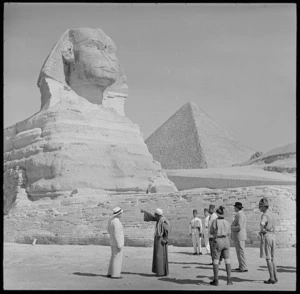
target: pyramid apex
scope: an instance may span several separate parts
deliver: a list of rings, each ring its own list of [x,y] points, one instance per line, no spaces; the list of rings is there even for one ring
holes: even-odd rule
[[[215,167],[227,167],[250,157],[253,151],[239,143],[235,137],[209,116],[206,112],[193,102],[190,101],[185,104],[154,132],[145,142],[154,159],[160,162],[163,168],[168,169],[189,169]]]
[[[188,107],[188,106],[190,107],[193,114],[194,116],[196,111],[196,114],[198,111],[198,113],[200,112],[208,117],[212,119],[209,114],[205,112],[202,108],[198,106],[195,102],[190,101],[185,104],[184,105],[182,108],[184,107]]]
[[[190,101],[186,103],[181,107],[192,106],[197,106],[197,104],[191,101]]]

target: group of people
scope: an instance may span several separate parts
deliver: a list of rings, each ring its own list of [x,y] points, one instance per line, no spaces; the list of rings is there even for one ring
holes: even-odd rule
[[[192,239],[194,250],[194,255],[198,254],[202,255],[201,248],[201,239],[203,236],[206,250],[206,254],[210,254],[213,262],[209,265],[213,265],[214,279],[210,284],[218,286],[218,276],[219,266],[223,258],[224,258],[227,273],[227,284],[232,285],[231,276],[231,268],[229,256],[230,244],[230,235],[234,241],[239,265],[240,266],[233,271],[240,272],[246,272],[248,271],[246,263],[245,251],[246,231],[246,216],[242,210],[243,208],[242,203],[236,202],[234,205],[234,209],[236,213],[233,223],[231,225],[224,217],[224,207],[220,206],[215,212],[215,205],[210,205],[209,209],[205,208],[204,213],[205,216],[202,220],[197,217],[198,213],[197,210],[193,210],[193,214],[194,218],[190,221],[189,228],[189,232],[192,237]]]
[[[201,237],[203,237],[207,254],[211,254],[214,278],[210,285],[218,286],[218,278],[219,266],[224,258],[227,276],[227,285],[232,285],[231,274],[232,271],[243,273],[248,272],[245,254],[245,242],[247,238],[246,231],[246,217],[243,211],[243,204],[237,201],[234,205],[234,209],[236,213],[232,224],[224,218],[224,206],[219,206],[215,211],[215,205],[210,205],[208,209],[204,209],[204,219],[202,220],[197,217],[197,210],[193,210],[193,218],[190,222],[189,227],[189,232],[192,237],[194,250],[194,254],[201,254]],[[153,215],[149,212],[142,209],[141,211],[144,215],[144,221],[151,221],[156,222],[155,228],[153,252],[152,271],[157,276],[166,276],[169,274],[168,261],[168,241],[170,229],[170,223],[163,213],[162,209],[157,208]],[[266,259],[270,277],[264,284],[274,284],[278,282],[276,265],[274,260],[276,243],[275,236],[275,215],[268,210],[269,205],[267,198],[262,198],[259,202],[259,208],[262,213],[260,224],[260,257]],[[124,236],[123,227],[120,220],[123,210],[119,207],[113,208],[113,215],[109,220],[107,230],[110,236],[111,254],[107,277],[116,279],[121,278],[122,259],[124,243]],[[234,241],[239,267],[232,270],[230,262],[230,237]]]

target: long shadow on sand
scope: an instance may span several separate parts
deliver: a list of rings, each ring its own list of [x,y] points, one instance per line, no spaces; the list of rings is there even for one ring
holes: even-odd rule
[[[169,264],[178,264],[191,265],[195,264],[196,265],[205,265],[205,267],[201,266],[198,266],[194,268],[205,269],[209,269],[213,270],[213,269],[212,265],[210,265],[206,263],[194,262],[169,262]],[[224,271],[226,270],[222,268],[222,264],[219,269],[220,271]],[[181,268],[185,268],[187,267],[183,267]]]
[[[72,273],[75,275],[84,276],[97,276],[108,277],[106,275],[102,275],[90,273],[85,273],[77,272]]]
[[[154,274],[148,274],[142,273],[128,272],[123,272],[122,270],[122,274],[137,275],[147,277],[156,277],[156,275]]]
[[[193,256],[194,256],[194,254],[189,252],[172,252],[176,254],[178,254],[176,253],[183,254]],[[196,255],[195,254],[195,256],[196,256]],[[197,256],[198,256],[198,255],[197,254]],[[200,256],[200,255],[199,254],[199,256]]]
[[[277,272],[282,273],[295,273],[296,271],[296,267],[290,266],[277,266]],[[267,266],[258,266],[262,269],[256,269],[259,271],[268,271],[268,270]]]
[[[231,277],[231,279],[233,283],[236,282],[249,282],[260,283],[264,280],[257,280],[247,279],[236,277]],[[227,277],[225,276],[219,276],[219,280],[222,280],[227,281]]]
[[[170,278],[168,277],[164,278],[160,278],[159,280],[169,282],[180,284],[193,284],[195,285],[200,284],[210,286],[209,282],[206,282],[201,279],[208,278],[212,281],[213,279],[213,277],[209,277],[201,275],[197,275],[199,276],[196,276],[197,280],[185,279]],[[243,278],[233,277],[231,278],[233,283],[238,282],[249,282],[260,283],[263,281],[257,280],[245,279]],[[222,280],[227,281],[227,277],[223,276],[219,276],[219,280]]]
[[[212,271],[213,273],[213,267],[212,266],[208,267],[198,266],[194,268],[201,269],[208,269]],[[219,268],[219,271],[226,271],[224,268],[223,269],[221,265]]]
[[[197,280],[185,279],[181,279],[165,277],[166,278],[160,278],[157,280],[168,282],[179,284],[190,284],[199,285],[197,284],[209,285],[209,283],[205,282],[204,281],[199,279]],[[207,278],[204,276],[200,276],[205,278]]]
[[[204,264],[199,262],[176,262],[170,261],[167,263],[172,264],[184,264],[189,265],[193,264],[200,265],[206,265],[208,264]]]

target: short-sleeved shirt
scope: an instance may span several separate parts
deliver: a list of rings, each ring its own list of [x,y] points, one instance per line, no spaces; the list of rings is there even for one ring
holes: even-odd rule
[[[231,230],[231,224],[226,219],[217,217],[219,218],[213,220],[210,230],[210,234],[214,236],[215,238],[212,245],[212,256],[214,260],[219,260],[221,255],[225,258],[223,259],[229,259],[230,241],[229,237]],[[227,237],[220,238],[216,238],[219,236],[225,236]]]
[[[201,228],[202,226],[201,220],[197,217],[196,217],[190,221],[190,225],[192,229],[195,228]]]
[[[226,219],[222,218],[216,218],[212,223],[210,229],[210,233],[213,237],[222,236],[229,236],[231,231],[231,225]]]
[[[216,213],[212,213],[209,218],[208,227],[209,238],[211,238],[214,236],[210,234],[210,228],[212,224],[213,221],[217,218],[218,218],[217,214]]]
[[[263,215],[262,213],[261,222],[265,222],[264,229],[268,232],[274,232],[275,230],[275,224],[276,220],[274,214],[270,212],[267,210]]]

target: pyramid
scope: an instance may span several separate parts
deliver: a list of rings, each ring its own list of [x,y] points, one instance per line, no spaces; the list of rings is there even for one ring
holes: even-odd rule
[[[240,144],[236,138],[230,133],[224,129],[195,104],[190,102],[184,105],[160,127],[151,135],[147,139],[145,142],[150,152],[155,160],[159,161],[164,169],[192,169],[222,167],[229,167],[244,160],[248,160],[254,151]]]

